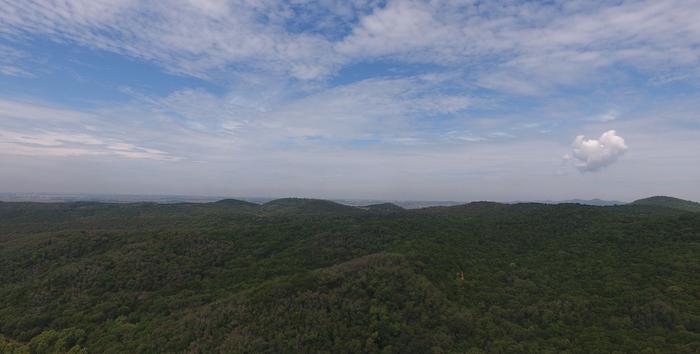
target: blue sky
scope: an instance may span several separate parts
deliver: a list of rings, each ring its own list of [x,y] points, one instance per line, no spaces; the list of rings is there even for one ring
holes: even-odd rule
[[[700,16],[697,1],[675,0],[637,1],[372,1],[174,0],[166,3],[131,0],[0,1],[0,160],[0,184],[3,192],[107,193],[394,199],[502,200],[597,198],[628,200],[659,193],[700,200]]]

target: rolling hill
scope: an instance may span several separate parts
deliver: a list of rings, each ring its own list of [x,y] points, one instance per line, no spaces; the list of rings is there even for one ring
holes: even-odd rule
[[[647,198],[634,201],[632,204],[639,205],[647,205],[664,207],[695,212],[700,212],[700,203],[690,201],[666,196],[655,196]]]
[[[327,215],[353,213],[359,213],[360,209],[350,206],[337,203],[332,201],[315,199],[295,198],[283,198],[270,201],[261,205],[257,211],[269,215]]]

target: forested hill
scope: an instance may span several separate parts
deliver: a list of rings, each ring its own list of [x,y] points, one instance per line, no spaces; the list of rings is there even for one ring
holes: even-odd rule
[[[685,200],[671,197],[663,196],[657,196],[653,197],[637,200],[633,202],[633,204],[640,205],[647,205],[660,206],[677,209],[696,212],[700,212],[700,203]]]
[[[456,206],[406,210],[390,203],[358,207],[311,199],[282,199],[260,205],[233,200],[202,204],[0,203],[0,353],[408,353],[700,353],[700,217],[700,213],[655,202],[602,207],[573,204],[505,204],[482,202]]]

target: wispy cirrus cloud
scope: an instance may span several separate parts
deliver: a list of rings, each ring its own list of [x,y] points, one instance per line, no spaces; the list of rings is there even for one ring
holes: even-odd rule
[[[528,94],[557,85],[578,85],[592,73],[621,63],[654,73],[677,66],[698,67],[700,32],[697,25],[700,10],[692,0],[636,1],[605,1],[586,4],[566,2],[543,3],[498,1],[487,3],[443,1],[389,1],[385,4],[373,1],[331,1],[319,3],[258,1],[174,1],[166,3],[127,0],[111,1],[4,1],[0,3],[5,11],[0,14],[0,32],[17,39],[32,34],[45,35],[58,41],[66,40],[155,62],[170,71],[202,77],[219,78],[221,73],[231,70],[264,70],[303,80],[328,77],[348,63],[383,58],[448,66],[469,66],[477,69],[479,82],[487,88]]]
[[[431,77],[414,76],[371,79],[333,88],[315,91],[301,97],[292,97],[280,92],[277,99],[263,100],[248,93],[246,88],[220,96],[199,89],[183,89],[162,97],[150,95],[129,89],[122,90],[133,98],[128,104],[102,105],[98,108],[77,110],[37,103],[0,99],[0,126],[5,154],[88,155],[106,155],[176,161],[182,158],[201,161],[226,159],[231,153],[244,150],[252,151],[275,150],[282,145],[303,147],[312,145],[347,146],[358,141],[370,141],[374,144],[402,145],[418,142],[425,144],[443,144],[440,130],[426,130],[432,123],[420,121],[425,118],[439,120],[459,114],[479,103],[478,99],[438,87],[444,82]],[[265,90],[286,91],[284,87],[272,86]]]
[[[159,150],[141,147],[114,139],[106,139],[84,133],[63,132],[53,131],[21,132],[0,130],[0,154],[9,155],[32,156],[72,157],[79,156],[115,156],[130,159],[142,159],[168,161],[177,161],[181,159]]]
[[[8,124],[12,122],[32,122],[52,125],[58,123],[73,123],[90,120],[91,118],[90,114],[76,110],[58,107],[37,102],[33,102],[29,103],[16,100],[0,99],[0,122]]]
[[[0,16],[0,33],[19,38],[29,35],[45,35],[57,41],[69,40],[90,47],[111,51],[154,62],[173,72],[209,78],[231,65],[236,65],[254,70],[259,69],[270,70],[302,79],[311,79],[327,75],[335,69],[337,60],[331,51],[329,42],[318,34],[306,32],[295,33],[288,30],[283,19],[293,15],[284,13],[285,9],[266,2],[231,1],[176,1],[165,3],[135,1],[131,0],[107,1],[90,1],[82,0],[69,2],[48,0],[20,2],[4,1],[0,4],[4,10]]]
[[[20,77],[33,77],[36,76],[27,69],[27,62],[31,61],[28,54],[20,50],[4,45],[0,44],[0,75]]]
[[[144,147],[137,144],[127,142],[128,136],[117,137],[114,131],[107,133],[100,130],[97,126],[103,125],[98,113],[92,112],[80,111],[32,103],[0,99],[0,154],[7,155],[38,156],[117,156],[125,158],[158,160],[167,161],[177,161],[182,158],[157,149]]]
[[[421,76],[406,77],[388,77],[363,80],[351,84],[318,90],[301,97],[290,97],[280,92],[277,99],[265,100],[249,96],[245,90],[239,91],[235,90],[221,97],[201,90],[180,90],[159,99],[134,93],[135,103],[154,113],[163,113],[192,130],[227,136],[238,143],[244,144],[273,146],[282,143],[303,143],[309,139],[326,144],[344,144],[350,141],[370,139],[379,143],[399,142],[401,137],[414,137],[421,134],[423,140],[434,143],[439,139],[438,134],[423,131],[420,121],[425,118],[436,119],[453,116],[480,104],[479,100],[464,93],[452,92],[439,87],[443,82]],[[286,90],[278,87],[272,91]]]
[[[645,1],[578,3],[499,2],[483,3],[438,1],[429,3],[420,1],[395,1],[361,19],[351,34],[336,45],[340,52],[353,57],[374,56],[399,58],[406,61],[463,65],[470,65],[477,69],[484,68],[484,60],[495,63],[479,75],[479,84],[494,89],[529,94],[558,85],[578,85],[590,79],[590,74],[618,64],[630,65],[639,69],[655,72],[662,67],[668,69],[679,66],[698,67],[700,32],[696,20],[700,14],[700,10],[693,1],[679,0],[662,1]]]

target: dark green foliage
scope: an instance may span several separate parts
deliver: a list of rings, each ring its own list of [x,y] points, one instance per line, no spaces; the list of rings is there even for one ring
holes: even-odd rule
[[[406,210],[387,204],[356,208],[325,201],[286,198],[261,205],[230,200],[207,204],[1,203],[0,213],[0,353],[218,353],[353,353],[364,352],[409,353],[700,353],[700,213],[650,205],[599,207],[571,204],[549,205],[531,203],[510,205],[482,202],[459,206]]]
[[[38,335],[32,338],[28,344],[22,344],[5,338],[4,336],[0,335],[0,353],[7,354],[61,354],[65,353],[72,354],[86,354],[89,352],[81,345],[85,342],[86,334],[84,330],[70,328],[58,331],[51,329],[43,331]]]
[[[663,196],[656,196],[648,198],[642,199],[633,202],[633,204],[642,205],[661,206],[670,208],[683,210],[695,212],[700,212],[700,203],[685,200],[671,197]]]

